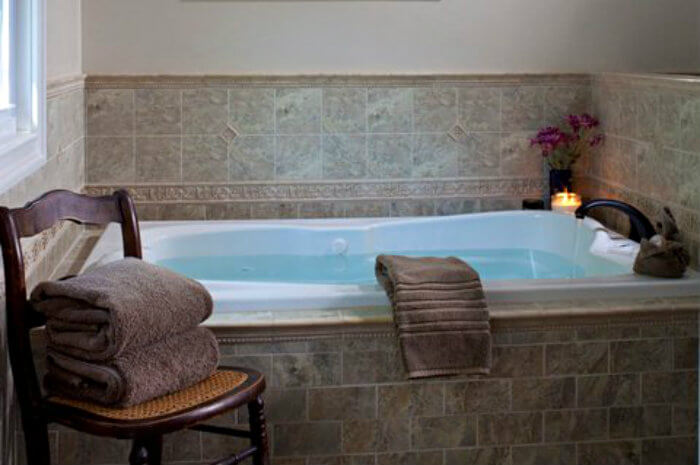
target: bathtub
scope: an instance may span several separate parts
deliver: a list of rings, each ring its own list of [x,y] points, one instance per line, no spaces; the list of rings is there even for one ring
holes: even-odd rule
[[[182,273],[202,282],[213,295],[216,313],[345,309],[352,308],[388,308],[389,303],[382,289],[376,284],[373,273],[374,259],[378,253],[462,257],[480,272],[489,303],[637,297],[664,297],[700,294],[700,279],[698,273],[691,271],[681,280],[656,279],[634,275],[631,268],[639,245],[610,231],[593,219],[577,220],[571,215],[542,211],[509,211],[441,217],[358,219],[159,222],[141,222],[144,259]],[[110,225],[96,244],[84,267],[90,267],[122,257],[119,225]]]

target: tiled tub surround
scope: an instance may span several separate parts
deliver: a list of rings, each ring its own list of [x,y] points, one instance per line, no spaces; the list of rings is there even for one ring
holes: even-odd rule
[[[585,160],[580,169],[577,187],[589,196],[620,198],[639,207],[653,219],[662,206],[669,205],[678,219],[680,227],[697,263],[700,238],[700,80],[696,78],[646,75],[602,75],[593,78],[593,111],[600,117],[607,142],[593,159]],[[623,218],[614,216],[620,228],[626,227]]]
[[[555,306],[529,305],[491,308],[494,343],[492,375],[484,378],[459,378],[406,381],[390,319],[355,319],[355,323],[314,320],[312,314],[301,319],[216,328],[221,343],[222,364],[255,366],[265,373],[269,385],[265,396],[274,465],[368,464],[372,465],[555,464],[697,464],[697,298],[649,301],[569,302]],[[129,442],[92,437],[60,428],[50,433],[56,447],[56,463],[64,465],[125,464]],[[166,436],[164,451],[166,463],[194,465],[210,461],[243,444],[232,439],[190,432]],[[243,414],[238,418],[219,418],[218,424],[246,423]]]
[[[48,130],[47,139],[48,153],[45,165],[13,187],[0,195],[0,205],[16,207],[22,205],[50,189],[62,188],[80,191],[84,185],[84,100],[83,77],[51,82],[48,87],[47,116]],[[81,229],[71,224],[63,224],[34,237],[23,240],[24,261],[28,271],[28,287],[50,277],[79,235]],[[0,295],[0,395],[0,462],[12,464],[15,448],[16,408],[6,349],[4,295],[4,291]],[[0,267],[0,285],[4,289],[3,271]]]
[[[519,207],[522,197],[539,197],[542,192],[542,158],[527,144],[530,133],[545,123],[556,122],[567,113],[588,110],[590,102],[589,78],[579,75],[506,76],[358,77],[293,77],[285,78],[89,77],[87,81],[87,190],[97,194],[127,185],[135,195],[143,219],[215,219],[416,215],[446,214]]]

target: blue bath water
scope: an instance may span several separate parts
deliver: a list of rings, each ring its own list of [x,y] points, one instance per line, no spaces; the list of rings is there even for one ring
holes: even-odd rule
[[[157,264],[198,280],[225,281],[251,281],[317,284],[363,284],[375,282],[374,269],[376,254],[356,255],[275,255],[180,257],[160,260]],[[526,249],[500,249],[490,250],[392,251],[398,255],[421,256],[427,255],[440,257],[455,256],[461,258],[477,270],[483,280],[542,279],[575,278],[621,274],[626,272],[624,267],[602,259],[596,259],[585,267],[573,265],[572,261],[556,254]]]

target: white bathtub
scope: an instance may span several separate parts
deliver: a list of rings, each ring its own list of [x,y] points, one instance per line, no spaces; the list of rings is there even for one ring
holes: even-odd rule
[[[683,280],[666,280],[635,276],[631,271],[638,244],[610,233],[594,220],[577,221],[573,216],[548,212],[511,211],[442,217],[358,219],[242,221],[146,222],[141,224],[145,259],[174,269],[200,280],[213,294],[216,314],[243,311],[321,310],[388,306],[388,299],[373,278],[373,258],[380,253],[462,256],[480,272],[489,302],[524,302],[631,296],[642,297],[663,297],[699,294],[700,276],[691,270]],[[111,225],[99,240],[86,263],[86,267],[116,259],[122,255],[119,225]]]

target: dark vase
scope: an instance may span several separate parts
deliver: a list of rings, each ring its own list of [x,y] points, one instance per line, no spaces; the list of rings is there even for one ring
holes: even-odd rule
[[[551,196],[559,192],[563,192],[565,191],[572,192],[572,173],[571,169],[551,169],[549,172],[549,180],[550,196]]]

